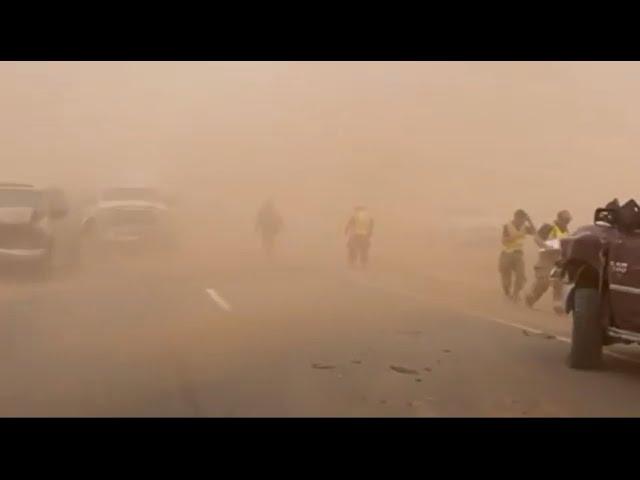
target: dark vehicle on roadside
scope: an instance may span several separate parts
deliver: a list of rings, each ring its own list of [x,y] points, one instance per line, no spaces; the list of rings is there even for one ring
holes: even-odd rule
[[[56,242],[56,238],[53,222],[66,216],[68,212],[68,207],[66,197],[62,190],[51,188],[38,188],[33,185],[22,183],[0,183],[0,265],[3,270],[10,266],[20,265],[33,268],[38,272],[45,276],[51,273],[53,254]]]
[[[573,314],[572,340],[569,363],[572,368],[585,369],[598,368],[602,363],[603,346],[619,343],[628,344],[640,344],[640,206],[632,199],[621,206],[616,198],[604,208],[595,209],[594,224],[581,227],[568,237],[560,240],[561,258],[552,274],[566,279],[571,286],[566,303],[566,311]]]

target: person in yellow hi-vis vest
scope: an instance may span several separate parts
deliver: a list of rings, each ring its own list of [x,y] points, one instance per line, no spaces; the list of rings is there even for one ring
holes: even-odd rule
[[[371,239],[373,232],[374,222],[372,217],[364,206],[357,206],[353,214],[350,218],[345,229],[345,233],[348,237],[347,247],[349,264],[354,268],[359,260],[361,267],[366,267],[368,263],[368,257]]]
[[[499,260],[499,269],[503,291],[506,296],[514,301],[519,301],[520,297],[520,293],[524,286],[526,281],[523,246],[526,236],[535,234],[535,229],[528,215],[525,211],[520,209],[515,212],[512,220],[503,226],[502,239],[502,249]]]
[[[530,292],[525,299],[527,306],[532,307],[544,294],[551,285],[553,289],[553,309],[558,314],[564,314],[562,282],[561,279],[551,278],[551,273],[556,261],[560,259],[560,250],[559,239],[566,237],[569,233],[568,226],[572,219],[570,212],[566,210],[563,210],[558,213],[555,221],[551,224],[546,224],[541,226],[537,234],[536,242],[540,248],[538,261],[534,268],[535,272],[535,281]]]

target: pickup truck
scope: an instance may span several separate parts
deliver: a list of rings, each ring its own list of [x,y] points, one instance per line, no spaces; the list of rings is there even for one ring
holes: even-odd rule
[[[602,365],[603,346],[617,343],[640,344],[640,206],[632,199],[621,206],[616,199],[603,208],[596,209],[593,224],[581,227],[560,241],[561,258],[552,274],[565,279],[570,286],[566,302],[566,311],[573,316],[572,341],[569,362],[572,368],[585,369],[596,368]]]

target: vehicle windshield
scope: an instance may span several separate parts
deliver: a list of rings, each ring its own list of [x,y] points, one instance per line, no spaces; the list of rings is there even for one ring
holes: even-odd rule
[[[14,207],[18,207],[41,208],[43,205],[43,197],[42,192],[30,189],[8,189],[0,188],[0,208]]]
[[[160,196],[156,190],[147,188],[114,188],[103,191],[102,196],[102,200],[107,201],[126,201],[131,200],[153,202],[157,202],[161,200]]]

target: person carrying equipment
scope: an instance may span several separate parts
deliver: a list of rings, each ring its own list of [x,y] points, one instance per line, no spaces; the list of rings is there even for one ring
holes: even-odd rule
[[[347,245],[348,251],[348,260],[351,267],[355,267],[358,261],[362,267],[366,267],[368,263],[368,257],[371,239],[373,232],[374,222],[370,214],[364,206],[356,206],[353,214],[350,218],[345,229],[345,233],[348,237]]]
[[[551,224],[545,224],[539,228],[536,238],[536,242],[540,247],[538,261],[534,268],[535,274],[535,281],[530,292],[525,299],[527,306],[532,307],[544,294],[548,289],[552,285],[553,293],[553,308],[556,313],[560,315],[564,313],[564,306],[562,305],[563,289],[561,278],[551,278],[551,273],[556,262],[560,257],[560,239],[565,237],[569,234],[568,226],[572,219],[570,212],[563,210],[558,213],[555,221]]]
[[[526,236],[535,234],[535,229],[527,213],[520,209],[515,212],[512,220],[503,226],[502,237],[502,244],[503,248],[499,258],[499,271],[501,278],[502,287],[505,295],[512,300],[517,302],[520,298],[520,293],[524,286],[526,281],[525,273],[524,254],[523,249]]]

